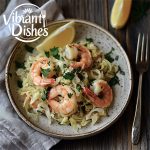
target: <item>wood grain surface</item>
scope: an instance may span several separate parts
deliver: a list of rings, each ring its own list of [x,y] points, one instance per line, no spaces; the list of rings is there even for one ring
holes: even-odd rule
[[[79,140],[69,141],[63,140],[57,145],[53,147],[53,150],[63,149],[66,150],[132,150],[130,149],[137,150],[146,150],[150,149],[150,108],[149,110],[150,104],[150,72],[146,73],[144,78],[143,87],[143,100],[142,123],[142,136],[138,145],[134,147],[131,142],[131,130],[133,119],[135,107],[137,92],[138,78],[138,74],[135,69],[135,57],[136,47],[137,35],[139,32],[150,33],[149,27],[150,25],[150,13],[144,17],[140,20],[136,22],[133,21],[134,17],[130,17],[127,25],[121,30],[116,30],[111,27],[110,22],[110,17],[112,6],[115,0],[60,0],[56,0],[63,11],[65,18],[78,18],[88,20],[92,22],[96,23],[106,29],[115,36],[122,45],[128,55],[131,62],[134,75],[134,88],[130,103],[122,117],[113,125],[105,131],[95,136],[88,138]],[[135,5],[140,0],[136,0],[134,4]]]
[[[124,28],[120,30],[116,30],[111,27],[110,22],[110,17],[112,6],[115,0],[56,0],[59,6],[62,10],[65,18],[75,18],[88,20],[92,22],[96,23],[106,29],[115,36],[122,45],[128,55],[132,65],[134,80],[134,87],[132,96],[129,104],[126,110],[120,119],[108,129],[97,135],[89,138],[77,140],[63,140],[58,144],[51,149],[54,150],[111,150],[150,150],[150,69],[144,76],[143,86],[142,90],[143,94],[142,101],[142,125],[141,138],[139,144],[135,146],[132,145],[131,140],[131,130],[133,119],[135,107],[137,93],[138,79],[138,74],[135,69],[135,56],[136,50],[137,34],[140,32],[145,33],[149,33],[150,37],[150,10],[147,15],[141,19],[135,22],[133,17],[130,18],[127,24]],[[0,7],[0,14],[4,9],[9,0],[2,0]],[[32,0],[30,1],[40,6],[48,0]],[[134,5],[138,7],[137,3],[144,0],[135,0]],[[145,0],[146,1],[150,1],[150,0]]]

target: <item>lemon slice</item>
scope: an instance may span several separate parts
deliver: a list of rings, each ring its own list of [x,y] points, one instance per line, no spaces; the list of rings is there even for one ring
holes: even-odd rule
[[[58,28],[54,31],[45,39],[44,40],[41,44],[38,45],[35,49],[39,51],[49,51],[51,48],[56,47],[61,47],[63,48],[64,46],[73,42],[75,35],[74,21],[72,21]]]
[[[131,8],[132,0],[115,0],[112,10],[111,15],[111,24],[113,28],[119,29],[123,27],[126,23],[128,19],[130,12]]]

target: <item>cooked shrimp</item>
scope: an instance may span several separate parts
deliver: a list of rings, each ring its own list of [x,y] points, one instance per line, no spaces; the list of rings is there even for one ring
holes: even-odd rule
[[[69,116],[73,114],[77,111],[77,103],[75,93],[71,90],[72,89],[68,86],[57,85],[57,86],[51,89],[48,95],[48,102],[52,110],[56,113],[61,114],[59,115],[64,115]],[[60,97],[57,96],[61,96],[63,98],[60,100]],[[55,100],[58,99],[61,101],[59,101]]]
[[[66,58],[70,60],[76,59],[78,55],[78,49],[74,46],[72,45],[74,44],[68,44],[67,46],[66,44],[65,52]]]
[[[55,79],[51,77],[54,75],[54,70],[53,72],[54,68],[54,65],[52,63],[48,64],[49,62],[48,58],[43,57],[41,58],[37,61],[32,64],[30,72],[31,76],[32,79],[34,84],[40,86],[44,87],[49,85],[53,85],[55,83]],[[41,72],[41,68],[45,68],[46,67],[50,67],[50,71],[47,77],[48,78],[42,77]]]
[[[109,106],[110,106],[111,102],[112,104],[113,96],[112,90],[111,88],[106,81],[102,80],[99,80],[98,84],[97,84],[100,88],[101,89],[99,93],[97,95],[88,88],[84,88],[83,91],[85,94],[94,105],[101,108],[105,108]]]
[[[90,67],[92,63],[92,59],[90,51],[84,46],[79,44],[73,44],[73,46],[77,48],[79,50],[78,54],[82,57],[81,58],[79,62],[73,62],[70,66],[73,68],[77,68],[81,67],[81,69],[84,69]]]

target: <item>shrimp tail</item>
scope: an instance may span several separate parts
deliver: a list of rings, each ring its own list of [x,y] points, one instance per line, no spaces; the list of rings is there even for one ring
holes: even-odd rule
[[[111,104],[113,99],[112,90],[109,86],[107,90],[106,88],[108,87],[105,87],[105,90],[103,92],[104,96],[103,94],[103,98],[98,97],[95,93],[88,88],[84,88],[83,91],[83,92],[95,106],[102,108],[106,108],[107,107],[111,105],[109,104]]]
[[[37,85],[39,85],[44,87],[50,85],[54,85],[55,83],[55,79],[52,78],[48,79],[41,78],[39,77],[40,78],[35,78],[34,81],[35,85],[39,86]]]
[[[80,61],[76,62],[78,61],[76,61],[69,65],[73,68],[77,68],[81,67],[81,69],[85,69],[90,67],[92,64],[92,59],[91,54],[89,50],[89,48],[88,50],[85,46],[78,44],[74,44],[73,46],[75,47],[80,51],[79,54],[81,57]]]
[[[43,57],[41,58],[40,59],[36,61],[32,64],[30,72],[31,76],[32,79],[34,84],[38,86],[45,87],[45,86],[54,85],[55,83],[55,79],[51,77],[55,74],[54,72],[53,69],[54,71],[54,64],[52,63],[50,64],[51,70],[48,75],[47,78],[42,77],[41,74],[41,70],[42,66],[49,66],[48,62],[50,61],[46,58]]]
[[[41,86],[43,83],[43,87],[45,85],[51,84],[49,85],[54,85],[55,83],[55,79],[51,78],[49,79],[42,79]]]
[[[94,102],[94,99],[97,99],[97,95],[88,88],[86,87],[84,87],[83,92],[86,96],[87,95],[88,98],[93,102]]]
[[[81,67],[82,71],[85,67],[85,64],[84,64],[80,62],[76,62],[69,65],[73,68],[77,68]]]

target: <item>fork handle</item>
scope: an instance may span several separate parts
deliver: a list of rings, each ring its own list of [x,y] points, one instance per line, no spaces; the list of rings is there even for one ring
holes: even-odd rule
[[[132,136],[131,134],[132,138],[131,136],[132,140],[132,143],[136,145],[136,143],[137,145],[140,137],[141,120],[141,106],[142,92],[142,85],[143,73],[140,73],[139,78],[138,93],[137,97],[136,108],[135,112],[134,119],[132,127]]]

